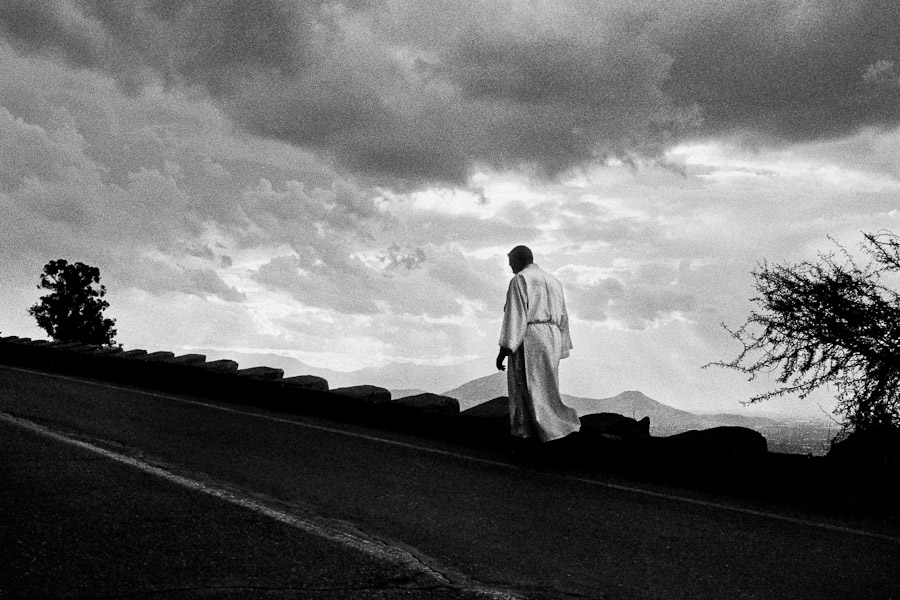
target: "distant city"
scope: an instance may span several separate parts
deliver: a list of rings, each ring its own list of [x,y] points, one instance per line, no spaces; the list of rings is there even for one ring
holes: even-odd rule
[[[805,422],[786,423],[758,430],[767,438],[769,452],[808,454],[816,456],[827,454],[830,448],[831,442],[841,429],[836,423],[826,427],[822,423]]]

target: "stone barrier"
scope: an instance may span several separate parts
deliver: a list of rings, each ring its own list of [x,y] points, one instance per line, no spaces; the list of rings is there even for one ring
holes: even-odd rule
[[[284,373],[282,369],[263,366],[259,367],[255,367],[237,370],[235,374],[239,376],[265,380],[282,380]]]
[[[339,388],[331,390],[332,393],[370,403],[378,404],[391,402],[391,394],[389,390],[377,386],[367,385],[359,385]]]
[[[156,361],[171,362],[175,356],[173,352],[167,351],[157,351],[142,356],[138,356],[141,360],[150,361]]]
[[[767,442],[764,436],[758,432],[748,428],[736,426],[721,426],[702,430],[692,430],[670,436],[667,438],[679,443],[706,450],[714,449],[720,451],[743,453],[747,452],[758,453],[767,453]]]
[[[276,412],[358,425],[369,430],[394,432],[421,440],[415,444],[428,445],[428,438],[456,452],[467,453],[466,448],[481,448],[502,460],[538,460],[538,469],[546,468],[549,459],[568,468],[599,469],[603,474],[659,482],[667,486],[696,486],[719,493],[733,493],[756,498],[763,492],[778,501],[784,493],[807,495],[813,505],[825,497],[858,504],[858,498],[899,515],[896,469],[880,466],[874,476],[851,476],[862,472],[856,460],[767,453],[763,435],[743,428],[713,428],[665,438],[647,436],[647,423],[621,416],[585,415],[581,433],[541,445],[537,458],[520,459],[510,453],[508,398],[500,396],[460,412],[457,400],[429,393],[393,399],[388,389],[367,385],[329,389],[326,379],[305,375],[283,378],[283,370],[260,366],[242,370],[234,360],[207,361],[204,355],[163,352],[49,343],[11,336],[0,338],[0,364],[127,385],[135,388],[190,395],[217,404],[258,408]]]
[[[425,393],[403,397],[393,400],[394,403],[404,406],[431,413],[446,415],[455,415],[459,414],[459,402],[455,398],[429,393]]]
[[[115,355],[123,353],[123,349],[119,347],[101,347],[93,351],[94,354],[101,355]]]
[[[616,413],[596,413],[581,416],[582,431],[615,440],[639,438],[649,438],[650,418],[645,417],[639,421]]]
[[[176,364],[191,365],[198,365],[206,362],[206,356],[199,354],[187,354],[174,357],[171,362]]]
[[[492,419],[509,420],[509,399],[505,396],[501,396],[482,403],[461,412],[460,415],[469,418]]]
[[[213,371],[232,373],[238,371],[238,362],[230,360],[223,359],[204,363],[200,365],[202,368]]]
[[[351,386],[329,390],[327,380],[307,375],[283,378],[283,370],[267,367],[240,368],[235,360],[208,361],[200,354],[175,355],[165,351],[149,353],[145,350],[38,343],[15,336],[0,338],[0,359],[2,363],[118,382],[176,393],[188,393],[208,397],[213,401],[340,420],[462,443],[503,448],[509,436],[509,400],[503,395],[461,412],[456,399],[429,393],[394,399],[386,388],[370,385]],[[592,435],[602,417],[586,416],[580,437],[585,456],[593,458],[599,454],[618,459],[647,470],[682,472],[698,463],[724,460],[725,454],[713,450],[726,445],[724,432],[700,433],[678,439],[648,437],[643,422],[632,423],[622,415],[615,418],[631,426],[627,432],[620,427],[610,435]],[[744,437],[744,444],[731,444],[735,451],[726,453],[733,462],[735,455],[760,455],[760,438]],[[683,460],[689,454],[692,460]]]
[[[93,345],[82,345],[74,347],[69,350],[73,352],[84,353],[94,353],[101,349],[101,346]]]
[[[302,375],[300,376],[294,376],[282,379],[282,383],[291,386],[307,389],[311,389],[321,391],[329,391],[329,384],[327,380],[321,377],[309,375]]]

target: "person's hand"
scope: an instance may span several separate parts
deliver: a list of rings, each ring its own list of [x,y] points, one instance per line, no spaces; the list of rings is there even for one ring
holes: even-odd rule
[[[504,360],[510,353],[507,348],[501,347],[496,360],[496,366],[499,371],[505,371],[506,368],[504,364]]]

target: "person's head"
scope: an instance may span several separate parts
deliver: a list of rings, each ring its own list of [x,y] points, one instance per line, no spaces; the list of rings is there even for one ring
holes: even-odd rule
[[[525,246],[521,245],[514,248],[508,253],[509,265],[513,272],[514,273],[518,273],[529,265],[533,263],[533,255],[531,250]]]

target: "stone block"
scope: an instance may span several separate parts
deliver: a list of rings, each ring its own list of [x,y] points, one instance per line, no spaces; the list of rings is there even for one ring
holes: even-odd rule
[[[124,351],[115,355],[120,358],[137,359],[141,358],[147,355],[149,353],[145,350],[141,349],[136,349],[132,350]]]
[[[80,345],[68,349],[73,352],[82,353],[95,353],[102,348],[96,345],[90,344]]]
[[[845,438],[840,441],[833,443],[827,454],[829,460],[865,468],[881,467],[887,473],[890,468],[892,473],[900,473],[900,431],[898,427],[883,426],[859,431],[853,431]]]
[[[206,362],[206,356],[199,354],[187,354],[174,357],[171,361],[176,364],[193,365],[198,365]]]
[[[620,439],[649,438],[650,418],[645,417],[639,421],[617,413],[593,413],[581,417],[582,431],[596,433],[606,438],[619,440]]]
[[[328,381],[325,379],[320,377],[309,375],[303,375],[299,376],[294,376],[282,379],[282,382],[291,386],[320,391],[328,391],[329,387]]]
[[[50,346],[59,349],[67,349],[78,346],[82,346],[82,344],[75,342],[69,342],[51,341],[47,343]]]
[[[171,362],[174,357],[174,353],[169,351],[158,351],[156,352],[150,353],[140,357],[142,361],[143,360],[153,362]]]
[[[427,412],[441,414],[454,415],[459,413],[459,403],[455,398],[429,393],[423,393],[404,397],[393,400],[394,403],[418,409]]]
[[[48,345],[51,347],[58,350],[63,350],[79,352],[80,351],[88,351],[92,348],[97,347],[89,345],[75,342],[67,343],[56,342],[52,342]]]
[[[391,401],[391,395],[389,390],[381,387],[369,385],[361,385],[338,388],[330,391],[340,395],[368,402],[377,403],[385,403]]]
[[[238,364],[236,361],[225,359],[202,363],[197,366],[210,370],[220,372],[227,372],[232,373],[238,371]]]
[[[241,369],[236,371],[236,374],[245,377],[264,380],[279,380],[283,378],[284,371],[282,369],[263,366],[256,367]]]
[[[117,355],[122,353],[123,349],[119,347],[100,347],[92,352],[93,354],[106,356],[113,355]]]
[[[507,396],[501,396],[475,406],[461,412],[460,415],[469,417],[501,419],[509,419],[509,400]]]
[[[713,450],[722,450],[738,452],[767,452],[767,441],[761,433],[745,427],[731,426],[722,426],[699,430],[692,430],[670,436],[666,439],[675,440],[695,447]]]

